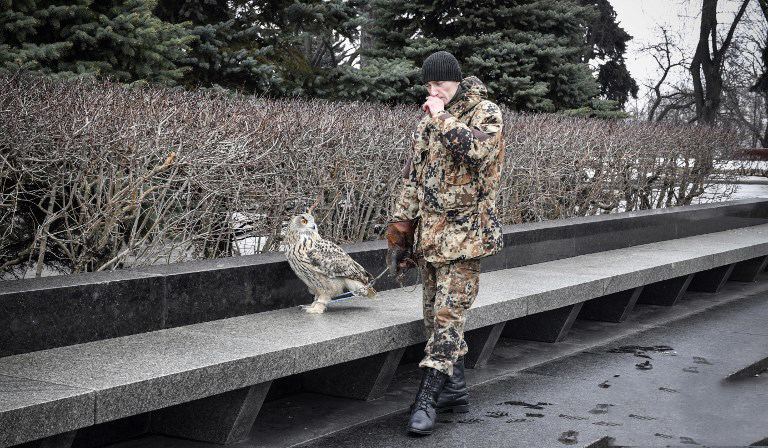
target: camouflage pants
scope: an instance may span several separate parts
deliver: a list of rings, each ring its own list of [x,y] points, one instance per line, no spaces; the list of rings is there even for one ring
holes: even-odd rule
[[[429,263],[421,259],[420,266],[423,283],[423,300],[424,322],[429,337],[425,350],[425,356],[418,366],[423,367],[430,367],[451,375],[454,362],[468,351],[464,338],[465,311],[471,307],[478,293],[479,281],[480,260],[474,260],[436,264]]]

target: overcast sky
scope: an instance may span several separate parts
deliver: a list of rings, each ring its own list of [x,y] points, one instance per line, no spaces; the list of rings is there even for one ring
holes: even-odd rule
[[[698,28],[700,24],[699,10],[701,6],[701,0],[609,0],[617,14],[617,20],[620,24],[633,38],[625,55],[626,63],[632,75],[640,85],[649,78],[654,78],[656,63],[648,54],[638,50],[645,45],[661,42],[659,26],[663,26],[679,35],[680,45],[692,54],[698,39]],[[720,0],[718,6],[718,19],[723,25],[718,26],[718,31],[724,34],[740,3],[732,0]]]

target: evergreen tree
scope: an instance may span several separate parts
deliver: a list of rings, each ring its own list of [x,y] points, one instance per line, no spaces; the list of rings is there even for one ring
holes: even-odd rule
[[[411,76],[411,82],[418,83],[417,76],[407,74],[420,66],[424,58],[434,51],[447,50],[454,54],[461,63],[464,75],[476,75],[485,83],[492,97],[518,110],[552,111],[575,108],[590,104],[590,99],[598,93],[598,85],[584,59],[586,25],[595,19],[596,13],[593,8],[584,7],[570,0],[480,0],[467,7],[465,1],[449,0],[437,3],[430,0],[372,0],[372,8],[377,21],[368,30],[373,37],[367,57],[385,60],[407,59],[413,66],[401,65],[400,76]],[[416,100],[424,92],[411,90],[403,93],[400,99]]]
[[[232,0],[186,0],[182,1],[160,0],[156,13],[165,20],[175,23],[191,22],[190,32],[198,38],[184,64],[191,68],[184,81],[189,85],[219,86],[253,92],[292,95],[335,96],[335,88],[332,80],[339,78],[356,56],[347,51],[348,43],[356,40],[360,23],[358,11],[363,0],[272,0],[266,1]]]
[[[348,47],[359,40],[359,28],[365,20],[361,15],[362,9],[367,0],[272,0],[264,2],[249,2],[252,21],[262,28],[270,31],[264,33],[264,41],[278,50],[271,61],[278,67],[285,81],[286,91],[293,94],[305,94],[330,98],[340,97],[336,82],[348,69],[358,57],[357,51],[349,51]]]
[[[76,0],[64,5],[52,0],[0,0],[0,71],[7,72],[24,71],[68,77],[94,76],[111,78],[122,82],[143,81],[173,85],[184,73],[174,62],[183,57],[193,39],[181,26],[163,22],[151,12],[155,2],[148,0]]]
[[[274,47],[264,43],[262,38],[263,30],[251,22],[251,18],[237,12],[246,8],[248,2],[221,0],[160,0],[155,11],[160,18],[171,23],[187,26],[188,32],[197,38],[191,45],[191,49],[185,57],[178,62],[189,69],[184,78],[184,83],[189,87],[211,87],[242,90],[249,92],[266,92],[279,89],[282,81],[277,68],[269,59],[278,53]]]
[[[626,66],[624,59],[627,44],[632,38],[616,21],[616,13],[608,0],[579,0],[582,6],[591,6],[598,12],[593,21],[588,24],[586,37],[587,43],[584,59],[587,63],[595,58],[605,61],[599,65],[597,78],[600,85],[600,93],[607,99],[616,101],[622,108],[630,96],[637,99],[638,85],[631,76]]]

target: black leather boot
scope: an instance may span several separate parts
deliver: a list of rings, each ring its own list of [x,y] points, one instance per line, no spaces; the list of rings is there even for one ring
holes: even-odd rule
[[[465,413],[469,411],[468,389],[466,384],[464,372],[464,358],[462,355],[453,365],[453,373],[446,381],[442,390],[437,400],[436,406],[437,412],[446,412],[451,411],[455,413]]]
[[[408,432],[424,435],[431,434],[435,423],[437,413],[435,407],[437,398],[444,384],[449,376],[433,368],[425,368],[423,373],[419,390],[416,396],[415,402],[411,408],[411,413],[408,425]]]

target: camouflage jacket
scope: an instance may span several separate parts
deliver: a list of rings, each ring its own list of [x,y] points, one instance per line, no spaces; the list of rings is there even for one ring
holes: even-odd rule
[[[446,112],[435,118],[426,115],[420,122],[414,134],[410,156],[403,173],[404,183],[401,195],[396,205],[392,220],[397,221],[419,219],[416,231],[416,253],[432,263],[438,263],[479,258],[495,253],[502,248],[501,226],[496,214],[495,202],[504,158],[501,110],[497,105],[485,99],[487,89],[477,77],[467,77],[461,83],[462,93],[447,106]]]

